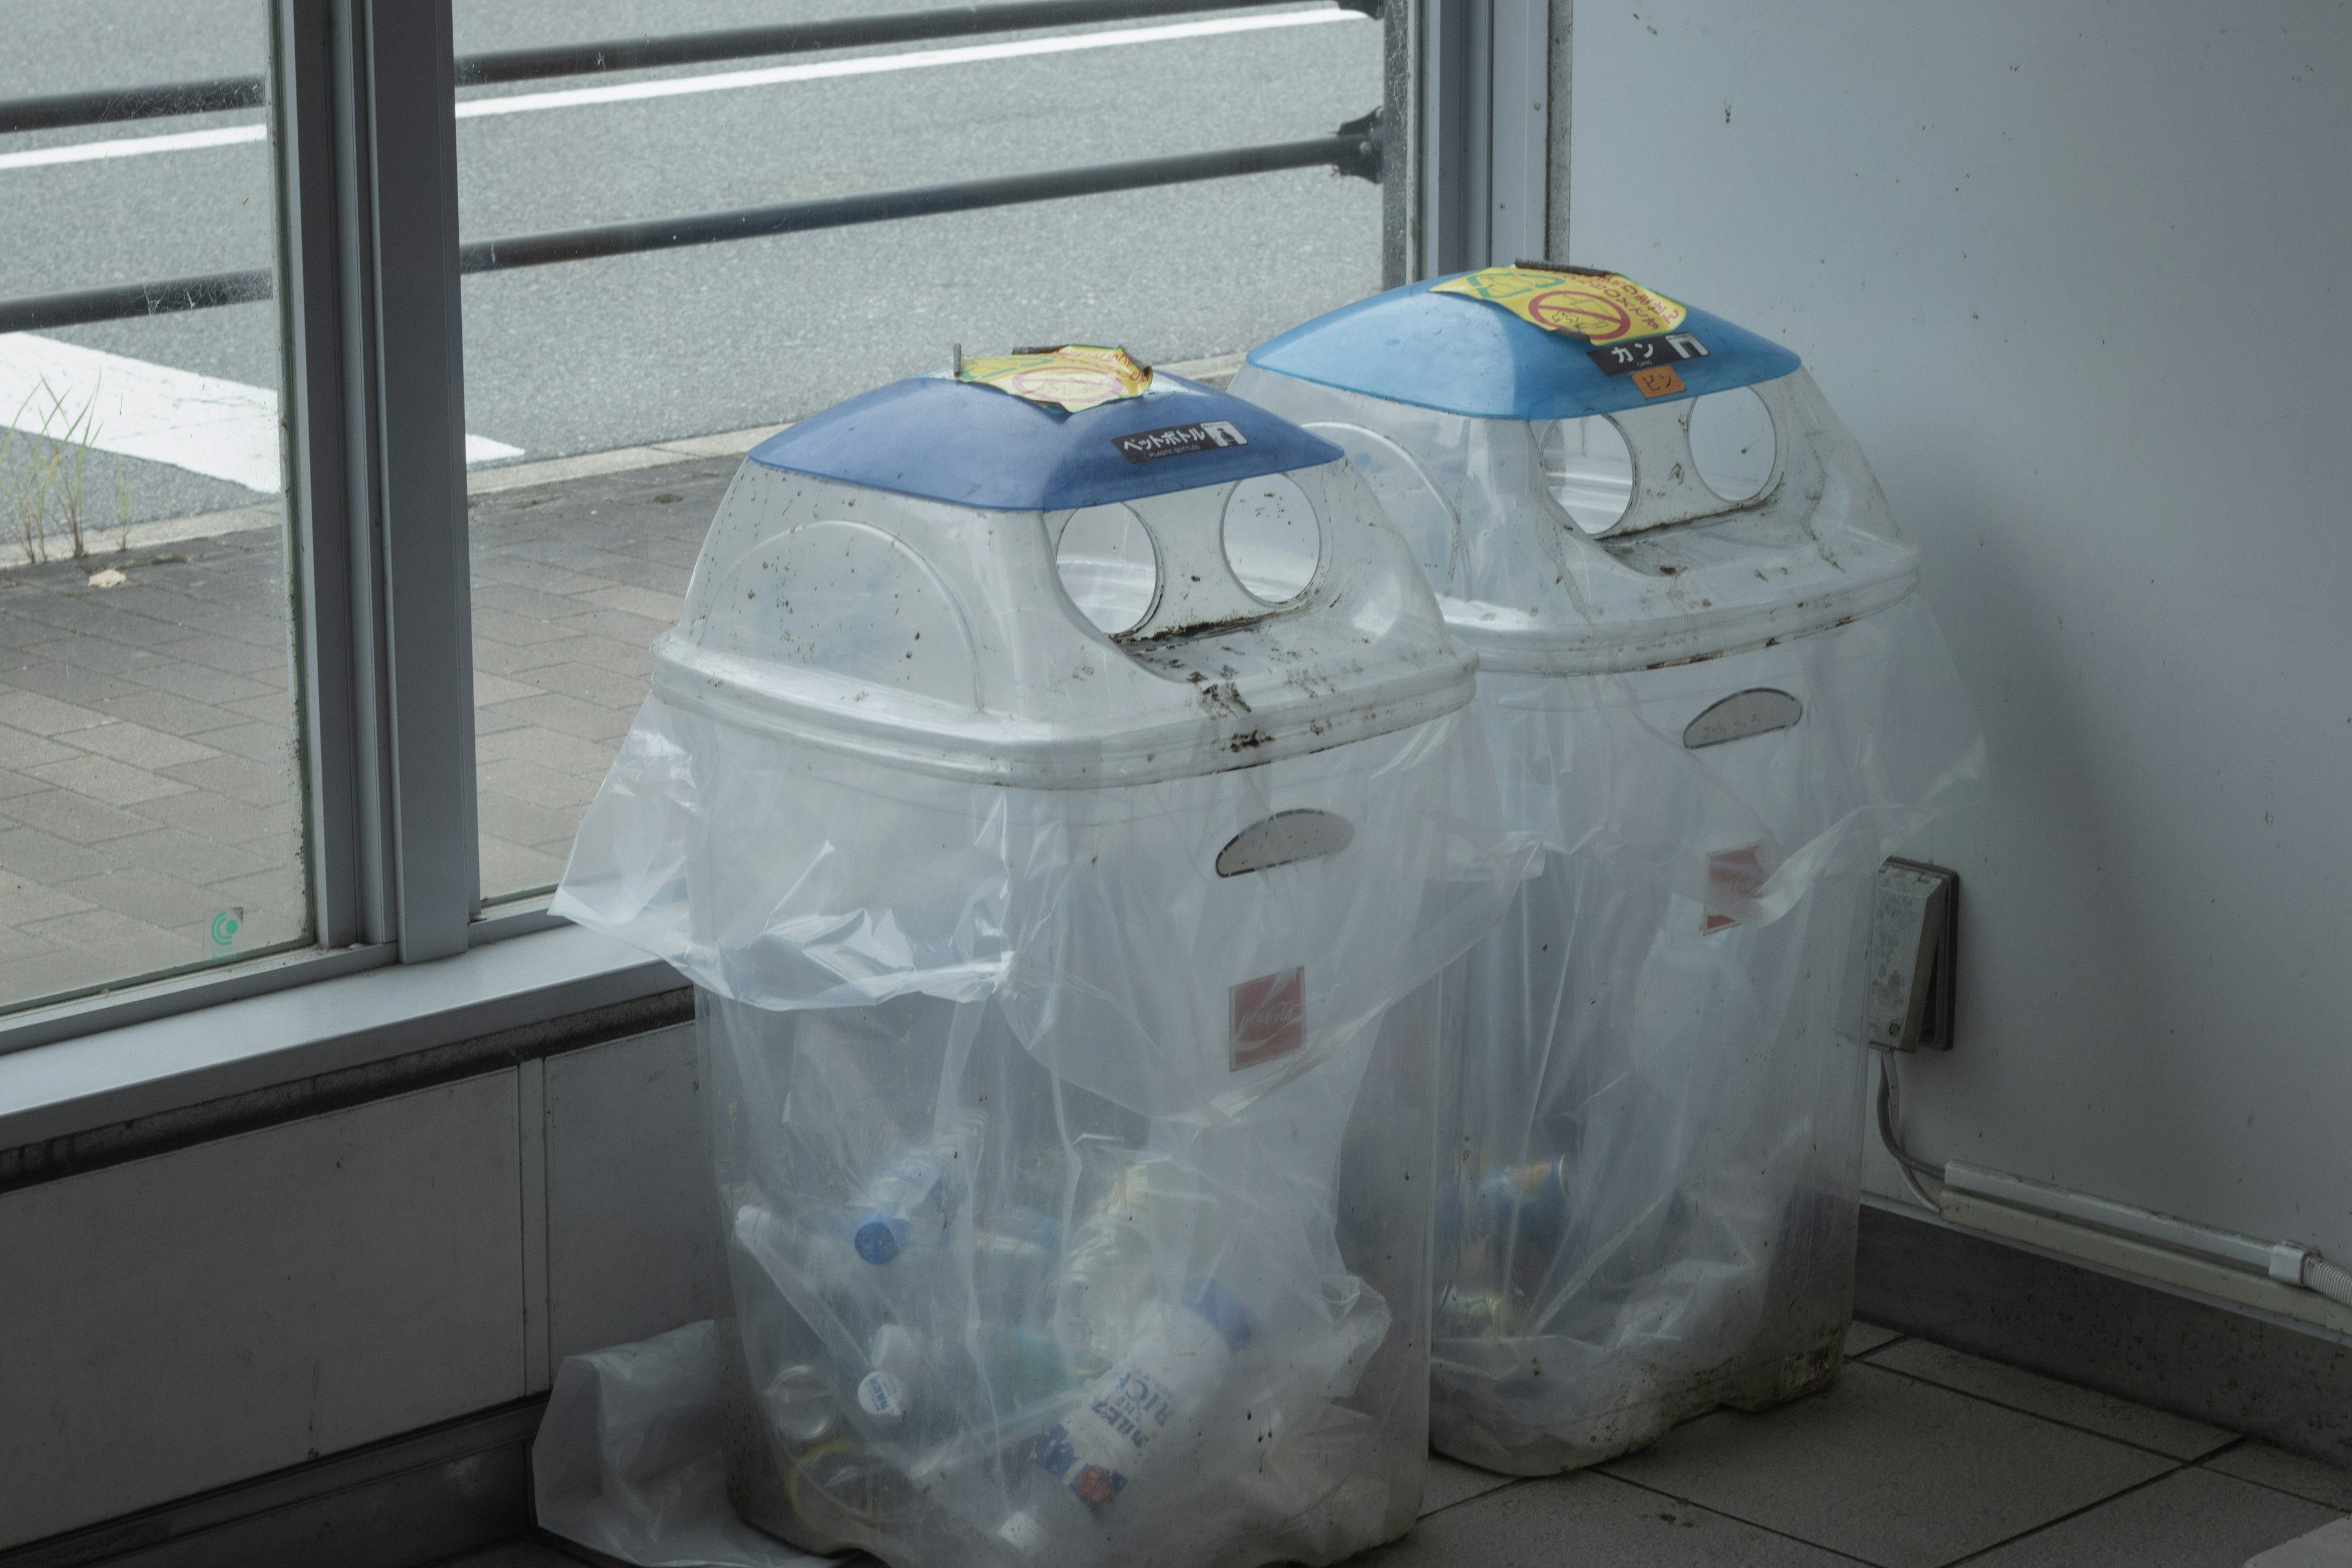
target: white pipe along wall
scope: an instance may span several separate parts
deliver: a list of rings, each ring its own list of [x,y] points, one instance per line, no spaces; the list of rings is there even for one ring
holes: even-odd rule
[[[1787,342],[1799,353],[1865,447],[1907,533],[1925,548],[1924,589],[1962,667],[1990,740],[1992,799],[1906,849],[1962,874],[1958,1048],[1901,1058],[1903,1138],[1931,1167],[1959,1163],[1952,1216],[2048,1245],[2031,1225],[1985,1218],[2055,1187],[2042,1212],[2119,1236],[2084,1194],[2189,1226],[2146,1225],[2095,1261],[2196,1290],[2163,1253],[2248,1254],[2284,1243],[2352,1264],[2352,1031],[2347,1025],[2352,901],[2352,510],[2337,475],[2351,432],[2352,13],[2337,4],[1978,0],[1963,7],[1829,0],[1727,6],[1715,0],[1589,0],[1574,7],[1570,158],[1570,260],[1612,268]],[[2315,1297],[2290,1315],[2344,1330],[2352,1318]],[[1909,1202],[1891,1161],[1873,1168],[1872,1190]]]

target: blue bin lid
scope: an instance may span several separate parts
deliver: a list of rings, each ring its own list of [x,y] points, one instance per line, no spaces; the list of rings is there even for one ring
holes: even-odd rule
[[[1430,292],[1442,278],[1417,282],[1339,309],[1272,339],[1248,353],[1250,364],[1284,376],[1471,416],[1533,420],[1599,415],[1779,379],[1801,367],[1795,353],[1695,307],[1675,331],[1696,336],[1706,354],[1672,362],[1685,390],[1662,397],[1645,397],[1628,374],[1608,374],[1590,357],[1594,345],[1582,339],[1538,327],[1507,310],[1467,295]]]
[[[1060,510],[1139,499],[1330,463],[1344,456],[1340,447],[1242,399],[1164,373],[1154,373],[1148,391],[1074,413],[939,373],[890,384],[826,409],[773,436],[751,450],[751,460],[774,468],[977,509],[1026,511]],[[1120,441],[1136,436],[1160,436],[1150,444]]]

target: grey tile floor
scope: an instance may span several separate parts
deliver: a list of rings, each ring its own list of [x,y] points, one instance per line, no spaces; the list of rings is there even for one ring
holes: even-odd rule
[[[2189,1420],[1866,1325],[1855,1325],[1843,1375],[1824,1392],[1760,1415],[1718,1411],[1686,1423],[1649,1450],[1582,1473],[1521,1480],[1433,1458],[1420,1525],[1411,1536],[1355,1560],[1361,1568],[1675,1568],[1706,1565],[2039,1568],[2239,1568],[2251,1557],[2352,1512],[2352,1474]],[[449,1568],[576,1568],[576,1561],[547,1543],[519,1540],[461,1558]]]

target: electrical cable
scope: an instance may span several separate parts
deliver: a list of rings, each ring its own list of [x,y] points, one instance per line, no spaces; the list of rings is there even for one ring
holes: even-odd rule
[[[2352,1272],[2317,1254],[2307,1254],[2304,1262],[2302,1284],[2306,1288],[2338,1303],[2352,1307]]]
[[[1882,1142],[1897,1165],[1904,1181],[1919,1204],[1932,1212],[1940,1212],[1941,1206],[1921,1185],[1918,1177],[1923,1174],[1940,1182],[1943,1176],[1942,1168],[1912,1155],[1903,1146],[1897,1130],[1899,1098],[1895,1084],[1892,1051],[1881,1050],[1875,1053],[1879,1057],[1881,1083],[1877,1101],[1877,1118]]]
[[[1913,1155],[1904,1147],[1900,1135],[1901,1104],[1899,1085],[1895,1070],[1894,1051],[1879,1050],[1880,1085],[1877,1100],[1877,1120],[1882,1142],[1895,1163],[1906,1184],[1916,1200],[1934,1213],[1942,1208],[1920,1183],[1923,1176],[1940,1184],[1945,1180],[1944,1168]],[[2352,1307],[2352,1271],[2315,1253],[2305,1253],[2298,1281],[2290,1281],[2339,1304]]]

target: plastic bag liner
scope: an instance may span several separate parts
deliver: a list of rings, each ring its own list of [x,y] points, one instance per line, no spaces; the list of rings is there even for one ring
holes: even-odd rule
[[[1426,1461],[1430,1232],[1441,1066],[1460,1040],[1464,953],[1499,917],[1534,848],[1484,819],[1493,785],[1467,710],[1367,740],[1204,775],[1090,789],[1035,789],[944,779],[734,727],[650,700],[582,828],[556,910],[666,956],[695,980],[723,1268],[718,1377],[730,1499],[742,1518],[811,1551],[861,1547],[898,1564],[1333,1563],[1410,1529]]]
[[[822,1562],[741,1522],[728,1502],[721,1447],[715,1326],[707,1319],[644,1342],[567,1358],[559,1370],[531,1452],[536,1522],[568,1540],[641,1568],[806,1568]]]
[[[1024,1047],[1062,1079],[1149,1117],[1211,1119],[1233,1113],[1351,1040],[1492,927],[1531,847],[1482,822],[1493,788],[1468,711],[1318,752],[1203,775],[1091,789],[1027,789],[926,774],[721,722],[649,698],[583,823],[553,911],[660,955],[716,995],[766,1009],[849,1008],[918,994],[954,1002],[991,1001]],[[1272,1033],[1257,1040],[1234,1012],[1263,995]]]
[[[1758,1409],[1820,1385],[1836,1372],[1851,1308],[1864,1084],[1861,955],[1874,869],[1906,836],[1982,792],[1984,744],[1932,616],[1911,597],[1843,626],[1759,649],[1665,668],[1586,677],[1482,675],[1477,709],[1496,756],[1507,821],[1545,837],[1545,865],[1469,963],[1473,1041],[1443,1120],[1462,1131],[1456,1166],[1440,1200],[1432,1424],[1440,1450],[1496,1470],[1540,1475],[1644,1447],[1682,1418],[1718,1404]],[[1727,697],[1764,689],[1796,699],[1796,721],[1726,743],[1690,745],[1692,723]]]

